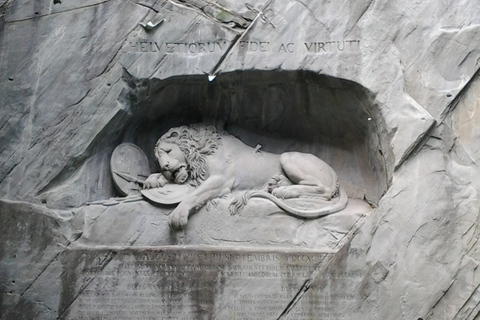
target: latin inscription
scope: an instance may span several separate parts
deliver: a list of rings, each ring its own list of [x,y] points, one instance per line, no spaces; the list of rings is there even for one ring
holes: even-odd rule
[[[262,41],[239,41],[239,51],[256,52],[265,52],[288,53],[303,52],[301,53],[321,54],[348,51],[354,51],[359,49],[360,45],[360,40],[339,40],[335,41],[327,41],[305,42],[298,43],[296,42],[285,42],[278,44]]]
[[[240,52],[257,53],[277,53],[292,54],[296,52],[311,54],[326,54],[330,53],[357,52],[360,48],[361,41],[357,39],[341,39],[339,40],[308,41],[296,42],[291,41],[285,42],[275,43],[268,41],[239,41],[234,48]],[[168,41],[141,39],[140,40],[128,41],[128,51],[134,53],[150,53],[171,54],[198,55],[220,53],[225,53],[227,49],[233,43],[229,40],[218,39],[214,40],[190,41]]]
[[[197,54],[225,52],[230,42],[226,40],[199,41],[195,42],[187,42],[175,41],[169,42],[145,40],[140,40],[136,41],[129,41],[129,52],[148,53],[156,53],[179,54]]]
[[[316,252],[287,253],[283,252],[267,253],[247,251],[228,252],[187,249],[169,250],[127,251],[117,253],[105,267],[104,257],[99,256],[98,260],[87,258],[77,278],[77,287],[82,287],[89,283],[65,313],[65,319],[103,319],[107,320],[134,319],[262,319],[277,318],[295,296],[305,281],[310,278],[316,267],[324,261],[328,254]],[[343,319],[342,308],[354,297],[340,292],[327,292],[311,296],[306,295],[290,313],[288,319]],[[356,282],[363,277],[362,272],[353,272],[333,273],[323,276],[330,281]]]

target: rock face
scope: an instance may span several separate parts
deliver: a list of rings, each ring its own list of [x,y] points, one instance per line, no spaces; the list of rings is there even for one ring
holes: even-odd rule
[[[480,311],[477,243],[479,235],[479,147],[480,81],[478,77],[480,9],[474,1],[432,3],[384,1],[336,1],[268,0],[247,4],[236,1],[172,0],[91,0],[79,2],[74,0],[0,1],[0,319],[159,319],[242,319],[476,319]],[[346,210],[315,220],[304,220],[285,215],[273,204],[259,199],[248,203],[241,215],[229,215],[230,195],[213,199],[193,214],[183,231],[172,230],[167,219],[176,205],[156,205],[144,200],[126,202],[114,185],[110,164],[113,150],[122,143],[132,143],[146,154],[151,172],[157,172],[153,151],[156,140],[170,128],[202,122],[228,132],[256,150],[274,153],[297,151],[314,154],[331,166],[350,199]]]

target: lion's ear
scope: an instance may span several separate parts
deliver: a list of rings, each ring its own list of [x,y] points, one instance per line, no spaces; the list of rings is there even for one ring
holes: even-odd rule
[[[174,138],[178,137],[178,132],[175,131],[171,133],[168,137],[169,138]]]

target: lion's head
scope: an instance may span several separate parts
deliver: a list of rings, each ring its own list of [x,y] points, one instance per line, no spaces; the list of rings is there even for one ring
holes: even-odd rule
[[[219,135],[214,127],[196,126],[182,126],[180,127],[172,128],[159,139],[155,146],[154,152],[157,159],[160,151],[160,146],[165,143],[172,143],[178,146],[183,153],[188,166],[189,176],[189,183],[197,187],[208,177],[207,163],[206,156],[213,154],[221,144],[221,136]]]

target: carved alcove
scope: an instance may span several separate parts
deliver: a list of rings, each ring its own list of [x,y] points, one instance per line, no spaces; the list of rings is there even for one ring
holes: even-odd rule
[[[145,150],[154,166],[152,150],[157,139],[171,127],[186,124],[204,122],[233,134],[248,145],[254,147],[260,143],[262,150],[277,153],[288,151],[299,151],[315,154],[333,167],[339,176],[340,182],[351,197],[377,203],[387,188],[388,175],[384,160],[382,147],[379,139],[382,123],[373,95],[361,86],[353,82],[305,71],[239,71],[219,75],[209,81],[208,76],[180,76],[164,80],[152,79],[137,79],[126,73],[125,79],[130,88],[123,99],[132,116],[125,132],[124,141],[133,142]]]

